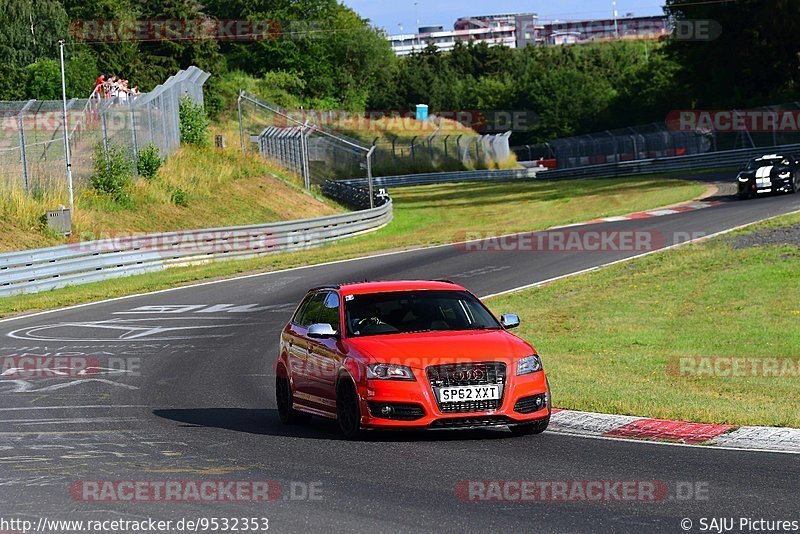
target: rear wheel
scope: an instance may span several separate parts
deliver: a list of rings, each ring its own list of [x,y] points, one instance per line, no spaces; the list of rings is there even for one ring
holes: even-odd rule
[[[293,404],[293,395],[289,379],[285,376],[280,375],[276,377],[276,399],[279,417],[284,424],[292,424],[305,423],[311,420],[311,415],[296,410],[292,408]]]
[[[361,425],[361,416],[360,401],[354,384],[348,377],[341,378],[337,387],[337,396],[336,400],[337,414],[337,420],[340,428],[343,434],[347,439],[354,440],[359,438],[362,432]]]

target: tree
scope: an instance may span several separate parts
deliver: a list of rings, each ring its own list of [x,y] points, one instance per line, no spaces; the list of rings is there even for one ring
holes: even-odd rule
[[[689,40],[673,39],[669,49],[682,68],[679,79],[689,90],[696,106],[711,107],[733,107],[773,103],[778,99],[796,99],[800,93],[800,42],[797,37],[796,22],[800,17],[800,2],[793,0],[740,0],[736,2],[713,3],[688,0],[667,0],[666,11],[680,23],[691,25],[698,21],[715,21],[722,33],[716,38],[709,40]]]

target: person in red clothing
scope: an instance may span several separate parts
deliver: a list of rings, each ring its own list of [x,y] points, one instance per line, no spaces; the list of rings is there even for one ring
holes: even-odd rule
[[[101,98],[105,95],[102,94],[103,90],[103,87],[105,83],[105,75],[101,74],[97,79],[92,95]]]

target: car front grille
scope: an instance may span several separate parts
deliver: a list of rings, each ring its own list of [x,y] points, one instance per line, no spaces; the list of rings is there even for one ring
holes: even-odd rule
[[[432,429],[453,429],[476,428],[496,426],[505,426],[513,422],[505,416],[486,416],[484,417],[462,417],[438,419],[428,426]]]
[[[506,374],[506,364],[498,362],[488,362],[484,363],[452,364],[427,367],[426,372],[430,384],[433,389],[438,407],[444,413],[465,413],[489,411],[499,409],[502,404],[505,390]],[[501,398],[497,400],[482,400],[440,403],[436,389],[443,387],[464,386],[474,385],[499,385],[501,389]]]

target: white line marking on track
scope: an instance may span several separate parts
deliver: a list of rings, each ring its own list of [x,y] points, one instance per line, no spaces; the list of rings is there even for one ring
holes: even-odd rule
[[[150,408],[145,405],[78,405],[76,406],[41,406],[19,407],[12,407],[0,408],[0,411],[13,411],[44,410],[68,410],[95,409],[118,409],[141,408]]]
[[[708,445],[700,445],[633,439],[620,438],[605,436],[584,434],[568,432],[563,432],[555,430],[553,431],[548,430],[544,434],[551,434],[567,436],[585,439],[606,440],[634,444],[664,446],[680,447],[691,448],[697,450],[720,450],[744,452],[772,453],[779,454],[800,454],[800,451],[741,448],[724,446]]]
[[[124,300],[200,287],[281,274],[308,269],[378,258],[455,246],[469,243],[482,241],[482,239],[476,239],[452,243],[425,246],[397,251],[386,252],[352,258],[290,268],[274,271],[258,273],[191,284],[160,290],[117,297],[38,312],[0,319],[0,323],[2,323],[34,317],[52,313],[59,312]],[[501,236],[495,236],[496,239],[548,231],[556,228],[549,228],[538,230],[531,230],[506,234]],[[595,224],[588,221],[584,223],[578,223],[574,226],[591,226]]]
[[[777,215],[704,236],[692,239],[666,247],[603,264],[575,272],[562,275],[538,282],[528,284],[500,292],[480,297],[483,300],[518,292],[524,290],[542,286],[560,280],[596,271],[618,264],[623,263],[654,254],[666,251],[687,245],[700,242],[723,235],[763,222],[787,215],[791,215],[796,213],[800,213],[800,209],[793,212]]]

